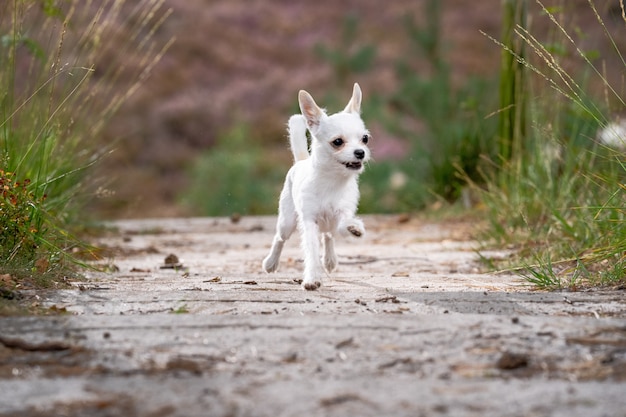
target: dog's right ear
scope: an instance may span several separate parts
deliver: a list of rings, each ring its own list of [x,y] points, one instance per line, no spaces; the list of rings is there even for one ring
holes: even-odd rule
[[[322,119],[325,115],[324,111],[318,107],[313,98],[309,93],[301,89],[298,96],[300,109],[302,114],[306,119],[308,128],[313,131],[318,128]]]

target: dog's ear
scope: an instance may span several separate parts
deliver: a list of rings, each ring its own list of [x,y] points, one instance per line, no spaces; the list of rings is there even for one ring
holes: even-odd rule
[[[362,93],[359,84],[355,82],[353,89],[353,93],[351,98],[344,111],[349,113],[353,113],[360,114],[362,97]]]
[[[299,97],[299,103],[302,115],[304,116],[307,122],[307,125],[310,130],[315,130],[319,126],[321,121],[325,114],[323,110],[317,106],[312,96],[307,92],[300,89],[298,99]]]

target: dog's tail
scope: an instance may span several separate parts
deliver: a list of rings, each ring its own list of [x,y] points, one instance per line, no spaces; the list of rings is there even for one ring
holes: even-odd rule
[[[306,159],[310,156],[309,153],[306,132],[307,130],[305,116],[299,115],[294,115],[289,119],[288,128],[290,144],[295,162]]]

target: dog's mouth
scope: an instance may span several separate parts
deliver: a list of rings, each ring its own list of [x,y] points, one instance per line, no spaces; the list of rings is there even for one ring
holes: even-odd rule
[[[347,162],[343,164],[349,169],[352,170],[360,170],[362,166],[362,162],[358,161],[354,162]]]

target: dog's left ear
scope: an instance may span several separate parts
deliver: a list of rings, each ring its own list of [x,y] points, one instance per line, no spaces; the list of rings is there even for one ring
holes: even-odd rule
[[[344,110],[346,112],[360,114],[362,97],[362,93],[359,84],[355,82],[353,89],[353,93],[351,98],[349,102]]]

